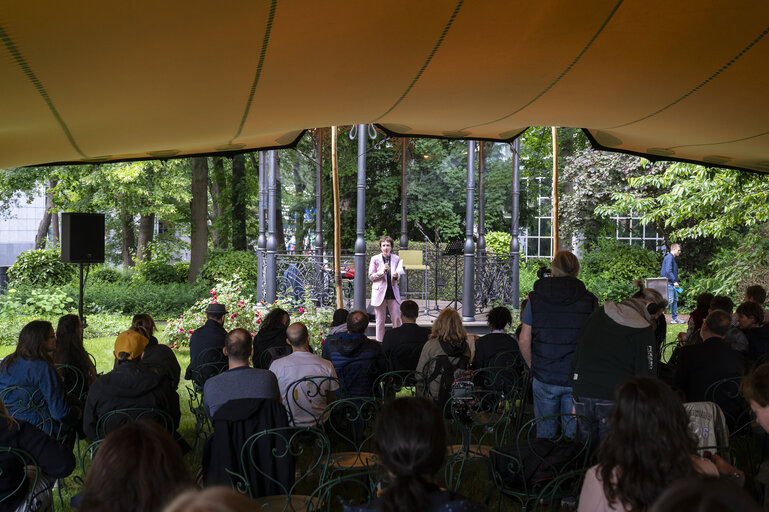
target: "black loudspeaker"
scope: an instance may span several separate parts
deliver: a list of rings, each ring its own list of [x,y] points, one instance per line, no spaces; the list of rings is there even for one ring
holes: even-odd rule
[[[61,237],[62,245],[61,258],[62,262],[75,263],[103,263],[105,259],[105,214],[75,213],[62,213],[61,223],[62,231]]]

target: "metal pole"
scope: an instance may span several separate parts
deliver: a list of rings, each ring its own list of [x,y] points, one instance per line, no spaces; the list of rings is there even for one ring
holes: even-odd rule
[[[478,185],[478,210],[479,214],[478,225],[478,239],[477,250],[481,265],[485,263],[486,244],[485,239],[485,142],[479,142]]]
[[[558,236],[559,231],[558,218],[559,205],[558,202],[558,151],[557,128],[558,127],[552,126],[553,166],[552,189],[552,220],[551,224],[552,236],[552,255],[553,257],[558,250],[559,239]]]
[[[258,178],[259,188],[259,212],[258,216],[259,224],[259,234],[257,242],[258,271],[257,282],[257,300],[262,300],[264,296],[264,279],[265,261],[266,239],[265,205],[266,199],[266,178],[265,174],[266,152],[260,150],[259,155],[259,174]]]
[[[318,257],[323,255],[323,238],[322,231],[323,227],[322,218],[322,171],[323,149],[323,129],[318,130],[316,157],[317,155],[316,170],[316,224],[315,247],[315,253]]]
[[[272,303],[276,300],[277,284],[277,272],[276,263],[277,241],[275,230],[277,223],[277,184],[276,180],[277,172],[277,150],[270,150],[268,158],[268,204],[269,220],[266,247],[265,295],[265,302]]]
[[[520,144],[520,139],[517,137],[513,143],[513,153],[512,202],[512,215],[511,240],[510,249],[512,256],[512,280],[511,301],[512,305],[515,309],[519,309],[520,305],[519,294],[520,287],[519,282],[520,249],[519,240],[519,220],[520,174],[519,162]]]
[[[336,297],[336,305],[337,309],[344,307],[344,301],[341,277],[341,260],[340,215],[340,203],[337,148],[337,126],[331,127],[331,153],[332,175],[332,181],[334,216],[334,251],[333,255],[334,261],[334,277]]]
[[[404,250],[408,249],[407,220],[407,154],[406,156],[408,138],[402,138],[401,182],[401,224],[400,249]]]
[[[475,245],[473,237],[475,173],[474,166],[475,141],[468,141],[467,184],[466,207],[466,239],[464,247],[464,275],[462,299],[462,317],[463,321],[468,322],[474,321],[475,306],[474,301],[474,267]]]
[[[357,182],[357,216],[355,249],[354,306],[356,310],[366,310],[366,279],[367,275],[366,260],[365,223],[365,200],[366,178],[366,159],[367,125],[363,124],[357,125],[358,147],[358,156],[357,163],[358,167]]]

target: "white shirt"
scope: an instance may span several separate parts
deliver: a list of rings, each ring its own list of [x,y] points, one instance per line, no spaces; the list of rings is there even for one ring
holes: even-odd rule
[[[327,405],[327,394],[339,388],[336,372],[331,362],[309,352],[299,351],[273,361],[269,368],[277,377],[282,401],[292,417],[292,424],[296,426],[314,426],[319,423],[324,423],[328,417],[320,418]],[[315,380],[292,386],[297,381],[306,377],[320,377]],[[324,377],[332,377],[333,380]]]

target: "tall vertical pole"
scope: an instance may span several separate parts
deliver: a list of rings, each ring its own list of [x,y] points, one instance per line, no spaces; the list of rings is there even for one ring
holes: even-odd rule
[[[317,144],[316,155],[317,159],[316,166],[316,221],[315,250],[315,254],[319,257],[323,255],[322,214],[322,173],[323,151],[323,130],[322,128],[317,131]]]
[[[519,166],[520,142],[520,138],[516,138],[513,144],[513,166],[512,189],[512,216],[511,239],[510,249],[512,257],[512,277],[511,304],[517,310],[520,306],[520,301],[519,292],[520,288],[519,279],[520,251],[519,238],[519,224],[520,170]]]
[[[355,264],[354,291],[354,308],[357,310],[366,310],[366,279],[367,275],[366,262],[365,219],[366,161],[367,124],[359,124],[357,127],[358,144],[357,175],[357,216],[355,250],[354,260]]]
[[[266,248],[265,291],[265,301],[270,304],[276,300],[277,292],[277,271],[276,264],[277,242],[276,234],[275,230],[277,225],[277,156],[277,150],[270,150],[268,153],[268,212],[269,218]]]
[[[477,250],[481,265],[485,263],[486,242],[485,239],[485,143],[481,141],[479,144],[479,149],[478,153],[479,157],[478,170],[478,210],[479,214],[478,223],[478,239]]]
[[[464,247],[464,275],[462,299],[462,319],[467,322],[474,321],[475,306],[474,301],[474,269],[475,247],[473,236],[474,214],[475,176],[474,163],[475,141],[470,140],[468,144],[467,179],[466,210],[466,239]]]
[[[407,220],[407,148],[408,138],[402,138],[401,173],[401,226],[400,245],[399,247],[402,251],[408,249]]]
[[[332,174],[333,206],[334,204],[334,251],[333,255],[334,259],[334,279],[336,295],[336,307],[339,309],[344,307],[344,301],[341,277],[341,251],[340,218],[340,204],[339,183],[338,166],[337,143],[337,127],[332,125],[331,132],[331,152]]]
[[[552,189],[552,221],[551,225],[552,235],[552,255],[554,256],[558,249],[559,232],[558,215],[559,210],[558,197],[558,151],[557,128],[558,127],[552,126],[553,154],[553,166]]]
[[[267,192],[266,191],[266,151],[259,151],[259,174],[258,178],[259,186],[259,212],[258,216],[259,224],[259,234],[257,242],[258,269],[257,284],[257,299],[262,301],[264,297],[265,263],[266,237],[266,217],[265,213]]]

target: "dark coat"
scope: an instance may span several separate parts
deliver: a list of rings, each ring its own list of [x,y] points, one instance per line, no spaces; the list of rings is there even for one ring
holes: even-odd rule
[[[75,466],[76,461],[72,451],[37,428],[27,422],[18,420],[18,428],[11,429],[6,425],[4,420],[0,419],[0,446],[19,449],[28,453],[44,475],[52,477],[62,478],[71,474]],[[16,489],[23,479],[25,469],[21,462],[15,457],[9,454],[0,454],[0,499],[5,499]],[[0,510],[15,510],[22,502],[25,497],[25,493],[18,492],[6,501],[0,502]]]
[[[400,327],[389,330],[385,332],[382,343],[382,348],[392,370],[415,370],[422,350],[430,334],[431,330],[414,323],[403,323]]]
[[[590,314],[598,308],[597,298],[588,291],[579,279],[571,277],[547,277],[534,282],[534,290],[530,293],[528,306],[532,314],[532,339],[531,343],[532,361],[531,368],[533,375],[538,381],[548,384],[563,386],[570,386],[569,372],[578,337],[582,328]]]
[[[98,379],[92,386],[89,392],[83,414],[83,429],[88,438],[92,440],[101,439],[125,421],[108,424],[104,432],[97,432],[97,423],[99,418],[106,413],[114,410],[130,408],[151,408],[163,410],[169,414],[173,423],[172,432],[178,428],[180,417],[179,396],[165,377],[146,367],[137,360],[119,361],[115,369]]]
[[[340,397],[348,397],[371,396],[373,392],[372,388],[374,380],[387,370],[387,363],[380,343],[361,334],[343,334],[339,338],[327,339],[323,345],[322,354],[323,358],[330,360],[334,366],[341,385],[339,392]]]
[[[286,332],[286,328],[280,327],[281,328],[265,329],[258,331],[254,339],[254,346],[252,363],[254,368],[268,369],[273,360],[291,353],[291,348],[286,342],[287,337]]]
[[[173,349],[163,344],[159,344],[157,338],[153,336],[149,339],[149,343],[145,349],[142,359],[142,363],[147,367],[155,370],[169,380],[173,389],[177,389],[180,381],[181,369]]]
[[[687,402],[706,401],[705,392],[710,385],[722,379],[743,376],[746,368],[744,356],[739,352],[734,350],[720,337],[712,337],[699,344],[685,346],[681,348],[675,375],[675,386],[684,393]]]
[[[254,468],[241,468],[239,463],[241,446],[253,434],[268,429],[288,426],[286,411],[278,399],[236,399],[226,403],[218,409],[213,418],[214,433],[205,441],[202,465],[204,486],[222,485],[231,486],[231,480],[226,469],[239,473],[246,473],[252,488],[252,497],[258,497],[282,494],[293,485],[294,478],[295,462],[292,456],[281,458],[275,457],[272,453],[285,453],[287,447],[271,445],[277,441],[277,436],[266,436],[256,446],[256,461],[261,470],[271,475],[280,485],[276,484],[258,473]]]
[[[227,368],[228,362],[222,351],[227,332],[218,322],[208,319],[205,324],[193,332],[190,342],[190,363],[185,374],[185,379],[192,380],[198,386],[202,388],[204,381]]]

